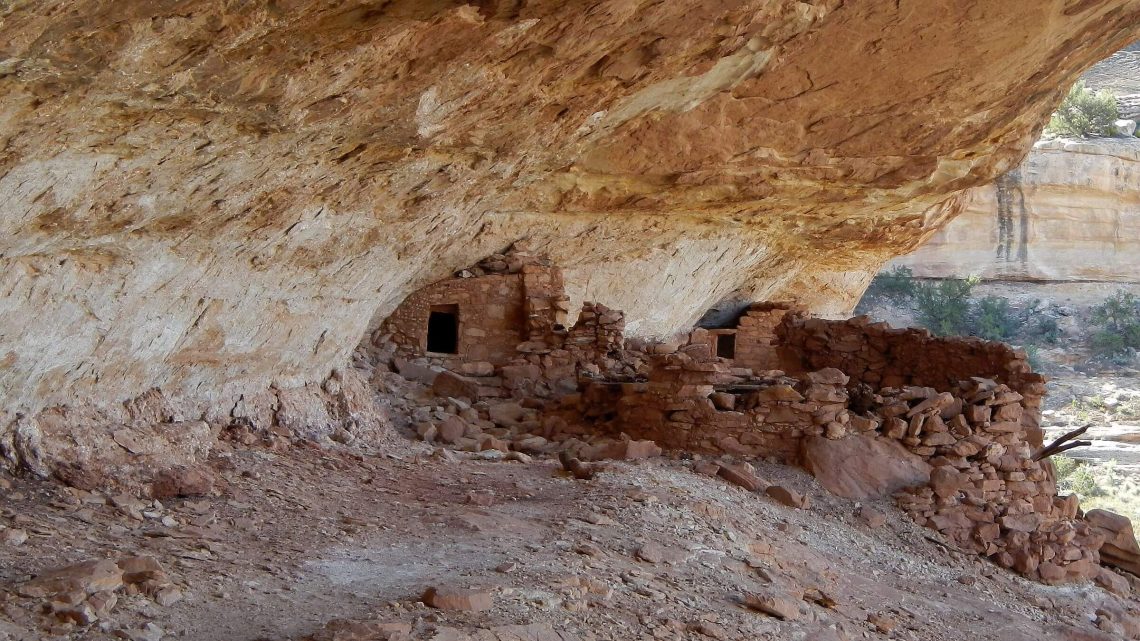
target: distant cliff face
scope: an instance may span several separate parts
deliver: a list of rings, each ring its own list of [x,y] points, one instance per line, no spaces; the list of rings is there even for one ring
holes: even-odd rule
[[[408,294],[522,238],[564,268],[573,304],[589,298],[626,311],[630,334],[654,336],[683,328],[722,298],[796,298],[819,311],[845,311],[882,262],[915,246],[957,210],[956,191],[991,181],[1018,164],[1064,89],[1088,66],[1135,39],[1140,7],[1136,0],[966,0],[954,2],[735,0],[638,1],[276,0],[272,2],[33,0],[5,6],[0,36],[0,420],[55,404],[118,403],[154,388],[229,412],[244,393],[319,381],[345,364],[359,341]]]
[[[915,252],[891,263],[908,267],[921,277],[944,277],[976,275],[989,279],[1060,281],[1103,281],[1140,282],[1140,139],[1099,139],[1083,141],[1057,140],[1039,142],[1022,165],[997,179],[992,185],[970,190],[965,211]]]

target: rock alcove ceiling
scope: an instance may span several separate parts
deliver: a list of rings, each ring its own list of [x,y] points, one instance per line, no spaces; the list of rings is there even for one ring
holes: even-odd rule
[[[1019,163],[1068,84],[1085,68],[1136,38],[1140,4],[1132,0],[812,1],[767,0],[415,2],[32,1],[6,4],[0,28],[0,364],[0,424],[18,444],[30,417],[51,405],[106,407],[157,389],[183,403],[170,419],[230,409],[256,392],[322,381],[408,293],[521,239],[565,268],[569,295],[626,310],[631,335],[663,335],[687,326],[721,299],[795,298],[822,313],[844,312],[882,262],[912,248],[960,210],[957,192],[988,181]]]

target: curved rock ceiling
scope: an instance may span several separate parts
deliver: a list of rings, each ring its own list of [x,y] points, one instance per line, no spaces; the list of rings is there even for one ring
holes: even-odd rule
[[[955,191],[987,181],[1019,163],[1061,92],[1083,69],[1135,38],[1140,9],[1136,0],[815,0],[486,0],[472,5],[446,0],[216,2],[204,0],[34,0],[6,4],[0,28],[0,264],[0,406],[10,413],[81,401],[116,402],[155,387],[209,401],[248,389],[318,380],[345,362],[363,335],[409,292],[522,238],[566,268],[571,294],[626,310],[634,334],[664,334],[684,326],[724,297],[797,297],[825,313],[847,309],[881,262],[912,247],[957,210]]]

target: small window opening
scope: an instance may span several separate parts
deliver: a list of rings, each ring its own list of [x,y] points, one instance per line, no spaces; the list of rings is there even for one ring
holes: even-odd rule
[[[731,359],[735,358],[736,338],[736,334],[718,334],[717,339],[716,348],[717,356],[722,358]]]
[[[458,305],[440,305],[431,307],[428,323],[427,344],[427,352],[454,354],[458,353],[459,332],[458,311]]]

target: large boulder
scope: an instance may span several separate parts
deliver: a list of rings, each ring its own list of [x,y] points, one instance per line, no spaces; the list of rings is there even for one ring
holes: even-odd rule
[[[804,467],[817,478],[824,488],[836,495],[854,499],[870,499],[884,497],[904,488],[929,483],[932,469],[922,458],[908,451],[896,441],[863,435],[849,435],[844,439],[835,440],[819,437],[810,437],[804,441],[802,456]]]
[[[1137,541],[1130,519],[1117,513],[1100,509],[1092,509],[1085,514],[1085,518],[1094,531],[1104,536],[1105,541],[1100,550],[1101,560],[1103,564],[1112,566],[1140,576],[1140,545]]]

